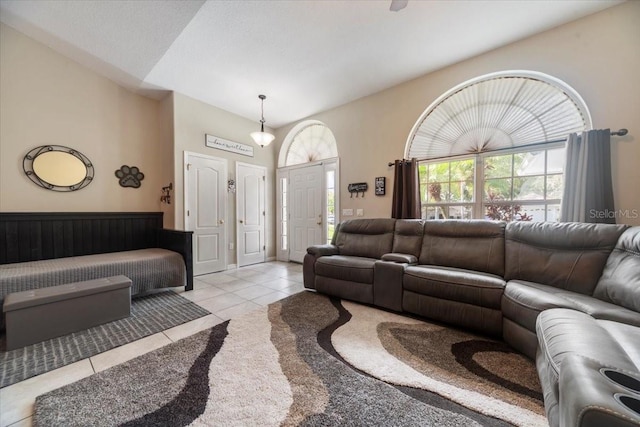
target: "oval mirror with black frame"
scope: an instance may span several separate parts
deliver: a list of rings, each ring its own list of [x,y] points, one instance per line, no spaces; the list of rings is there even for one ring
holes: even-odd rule
[[[23,161],[23,169],[29,179],[45,189],[62,192],[75,191],[84,188],[93,180],[94,170],[92,163],[85,155],[71,148],[57,145],[43,145],[33,149],[26,154]]]

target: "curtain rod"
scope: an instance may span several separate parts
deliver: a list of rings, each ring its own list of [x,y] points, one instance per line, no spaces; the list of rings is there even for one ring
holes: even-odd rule
[[[507,150],[509,150],[520,147],[534,147],[549,144],[562,142],[566,142],[566,138],[562,139],[559,139],[530,144],[514,147],[507,147],[489,151],[486,152],[497,152]],[[431,158],[425,160],[435,160],[447,158],[453,158],[464,157],[472,155],[480,154],[482,153],[466,153],[462,154],[448,156],[444,156]],[[611,136],[623,136],[628,133],[628,129],[623,128],[616,131],[609,132]],[[389,167],[393,166],[395,162],[389,162],[388,165]],[[403,158],[402,162],[407,163],[411,160],[404,160]]]

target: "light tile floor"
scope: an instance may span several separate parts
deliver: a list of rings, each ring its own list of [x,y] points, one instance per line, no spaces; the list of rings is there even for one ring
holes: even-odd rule
[[[71,383],[191,335],[220,323],[304,290],[302,279],[302,265],[292,263],[268,262],[201,276],[194,277],[194,291],[185,291],[181,288],[173,289],[184,297],[200,305],[212,313],[203,317],[66,366],[6,387],[0,390],[0,427],[27,427],[32,425],[35,398],[39,395]]]

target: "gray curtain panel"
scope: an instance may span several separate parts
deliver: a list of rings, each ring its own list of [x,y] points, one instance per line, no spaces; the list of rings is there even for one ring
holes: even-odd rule
[[[396,160],[394,166],[394,182],[392,206],[392,218],[401,219],[415,219],[420,218],[420,201],[418,177],[418,165],[415,158],[410,161]]]
[[[616,223],[615,217],[611,170],[610,137],[610,129],[595,130],[569,135],[567,142],[566,161],[564,175],[564,189],[562,201],[560,221],[567,222]]]

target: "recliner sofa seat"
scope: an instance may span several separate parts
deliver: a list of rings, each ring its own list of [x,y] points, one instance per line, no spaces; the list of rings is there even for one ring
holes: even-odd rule
[[[500,310],[500,301],[505,284],[502,278],[504,271],[504,238],[505,224],[500,222],[469,220],[467,221],[425,221],[422,245],[416,266],[407,266],[404,272],[402,283],[403,287],[403,311],[462,326],[493,335],[502,335],[502,318]]]
[[[371,304],[373,301],[373,290],[374,268],[376,259],[352,256],[334,255],[336,256],[322,257],[317,261],[315,267],[317,274],[317,278],[315,286],[318,291],[334,295],[343,298]]]
[[[331,245],[323,245],[319,247],[311,265],[305,257],[303,277],[309,276],[309,268],[313,269],[314,281],[314,288],[322,292],[364,303],[373,303],[374,264],[385,254],[391,252],[393,247],[393,235],[395,227],[395,219],[383,219],[371,220],[363,219],[358,221],[346,222],[338,225]]]

